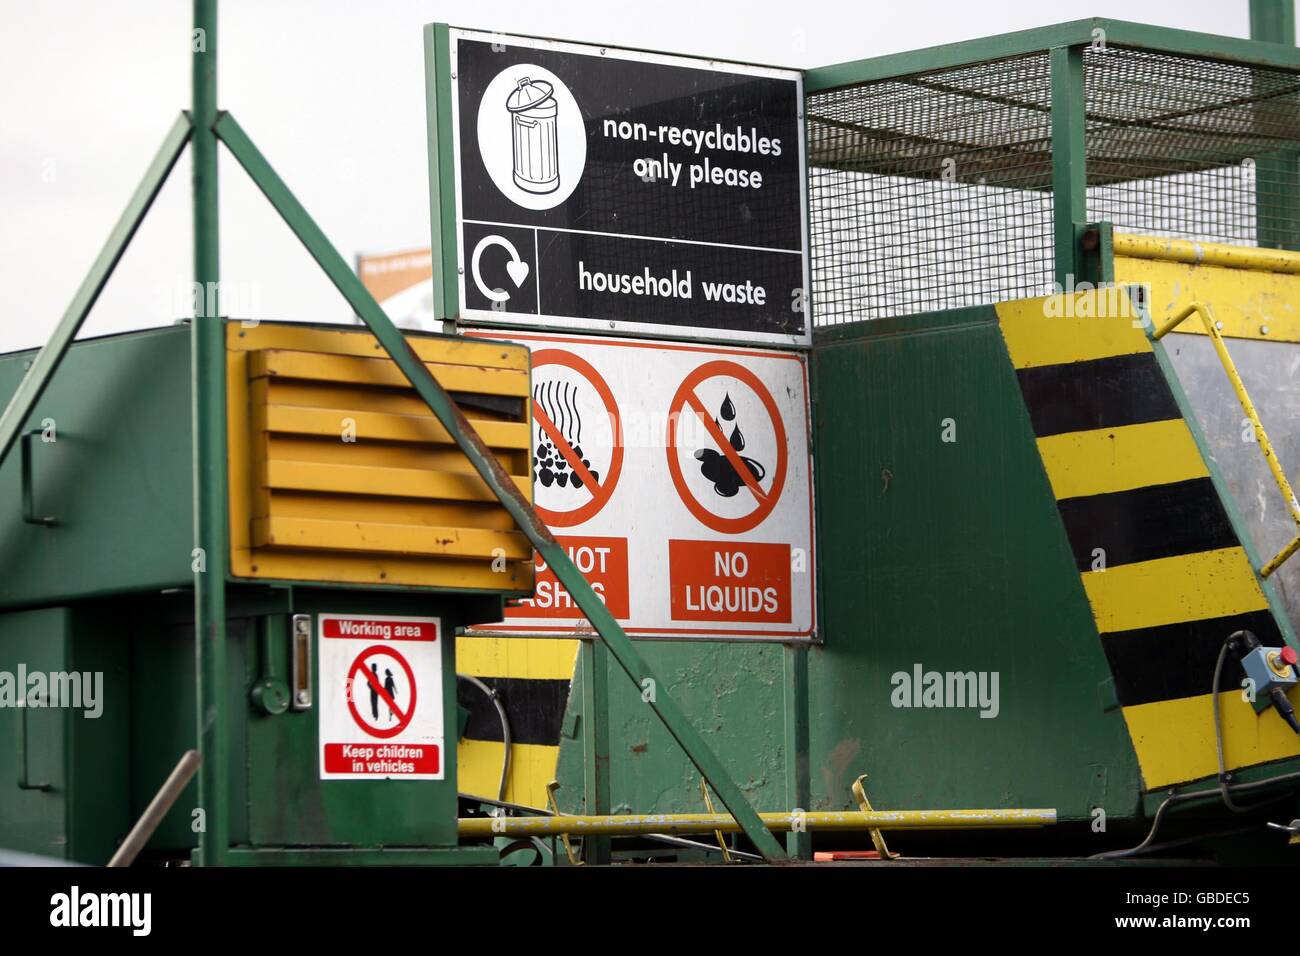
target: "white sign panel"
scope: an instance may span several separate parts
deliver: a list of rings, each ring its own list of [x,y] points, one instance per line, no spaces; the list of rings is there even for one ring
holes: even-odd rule
[[[453,142],[440,161],[455,163],[456,235],[459,272],[459,316],[472,322],[790,345],[809,343],[805,309],[807,227],[801,74],[794,71],[613,48],[452,29],[444,75],[436,80],[450,95]]]
[[[473,330],[468,334],[519,341],[533,348],[533,473],[536,510],[629,634],[690,638],[799,639],[815,635],[812,481],[809,455],[807,365],[802,353],[619,339]],[[565,589],[539,558],[535,596],[508,610],[505,622],[477,629],[486,632],[565,633],[590,628]]]
[[[438,618],[322,614],[318,616],[320,775],[322,779],[440,779],[444,778],[444,747],[441,625]]]

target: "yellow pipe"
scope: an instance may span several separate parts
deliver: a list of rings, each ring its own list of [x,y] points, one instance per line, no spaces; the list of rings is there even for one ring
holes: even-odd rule
[[[1300,546],[1300,535],[1298,535],[1271,560],[1261,568],[1261,577],[1267,577],[1270,575],[1283,563],[1293,555]]]
[[[965,810],[906,810],[862,812],[858,811],[778,812],[759,813],[759,817],[768,829],[777,832],[788,832],[797,826],[808,831],[858,831],[866,829],[912,830],[1040,827],[1057,823],[1055,809],[969,809]],[[495,836],[549,836],[562,834],[614,836],[709,833],[713,831],[740,832],[740,826],[726,813],[662,814],[586,816],[580,815],[463,818],[458,821],[459,836],[469,838],[487,838]]]
[[[1284,472],[1258,414],[1231,357],[1209,306],[1199,301],[1195,301],[1186,306],[1153,332],[1153,338],[1158,340],[1178,326],[1194,313],[1199,315],[1218,355],[1243,410],[1252,424],[1257,441],[1295,523],[1300,527],[1300,505]],[[1300,547],[1300,535],[1260,569],[1261,577],[1267,577]],[[1275,250],[1246,250],[1251,251],[1270,252]]]
[[[1207,265],[1287,274],[1300,275],[1300,252],[1200,242],[1124,234],[1115,234],[1113,238],[1113,252],[1115,256],[1178,262],[1196,265]]]

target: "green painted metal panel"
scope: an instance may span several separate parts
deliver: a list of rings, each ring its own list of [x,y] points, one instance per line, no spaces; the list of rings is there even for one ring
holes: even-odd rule
[[[819,531],[826,648],[812,655],[813,755],[829,805],[840,805],[856,773],[869,772],[872,802],[883,807],[1056,807],[1063,819],[1085,819],[1098,799],[1111,817],[1131,816],[1136,810],[1140,776],[1119,709],[1105,709],[1108,670],[992,308],[968,313],[971,322],[936,329],[920,318],[880,335],[867,323],[859,340],[842,340],[815,352]],[[987,719],[971,708],[894,707],[892,675],[922,670],[999,674],[999,714]]]
[[[132,819],[137,819],[186,750],[196,748],[197,731],[192,717],[196,706],[194,665],[195,651],[192,601],[184,601],[177,620],[167,602],[146,602],[131,608],[131,719],[130,734]],[[197,777],[189,783],[148,844],[147,851],[172,856],[184,855],[197,845],[199,835],[194,827],[207,824],[209,810],[201,803]],[[230,739],[242,742],[247,719],[249,687],[244,683],[244,657],[252,620],[245,618],[228,622],[227,703],[224,709],[231,724]],[[231,800],[231,840],[247,840],[247,799],[237,798]],[[232,794],[245,794],[246,756],[228,762],[228,785]],[[193,814],[198,807],[206,811],[201,818]]]
[[[638,646],[670,695],[677,701],[749,801],[760,810],[778,809],[785,805],[783,686],[783,646],[726,643],[638,641]],[[615,679],[608,684],[609,802],[612,812],[704,812],[697,770],[632,685]],[[556,775],[562,784],[556,798],[564,812],[583,813],[584,747],[583,672],[579,667],[572,687],[564,726],[577,728],[573,736],[562,736]]]
[[[98,711],[98,717],[72,710],[66,713],[66,767],[70,809],[68,827],[68,858],[93,865],[103,865],[109,860],[139,814],[132,815],[129,781],[131,754],[129,732],[130,647],[125,617],[96,602],[71,606],[68,616],[68,670],[84,675],[102,674],[102,686],[96,677],[98,699],[92,712]]]
[[[330,690],[316,684],[316,702],[311,710],[268,716],[250,707],[246,693],[241,708],[248,715],[242,736],[232,736],[237,751],[246,740],[247,774],[240,788],[247,798],[251,843],[255,846],[453,846],[457,843],[456,827],[457,801],[454,750],[445,750],[443,781],[320,780],[318,720]],[[294,593],[294,613],[358,613],[442,616],[445,638],[442,643],[444,728],[448,728],[447,748],[454,748],[456,697],[453,635],[464,609],[454,603],[427,599],[398,602],[355,593],[337,594]],[[241,685],[249,689],[263,671],[255,639],[244,644],[250,652],[245,656]],[[269,641],[275,657],[272,664],[279,674],[288,674],[288,632]]]
[[[851,783],[863,772],[875,807],[1055,807],[1063,820],[1088,821],[1098,805],[1115,821],[1139,813],[1140,777],[1090,612],[993,312],[988,308],[885,320],[830,330],[819,336],[814,352],[815,452],[824,646],[809,647],[811,809],[852,807]],[[646,652],[757,807],[768,810],[786,806],[783,648],[745,645],[643,643]],[[614,811],[663,812],[698,810],[698,784],[688,762],[624,687],[610,687],[611,786]],[[977,708],[895,708],[893,674],[911,673],[917,663],[926,671],[998,673],[998,716],[981,719]],[[576,811],[581,800],[582,756],[579,736],[561,741],[561,806]],[[569,716],[582,720],[580,688],[574,685]],[[953,419],[956,441],[943,442],[945,419]]]
[[[268,670],[262,655],[259,627],[294,613],[360,613],[441,616],[447,636],[443,646],[445,727],[455,728],[454,630],[457,626],[500,617],[499,598],[437,598],[306,588],[279,591],[278,602],[262,588],[233,587],[229,593],[227,707],[232,753],[228,783],[231,795],[231,845],[259,848],[378,846],[444,847],[456,845],[456,768],[450,752],[445,779],[438,781],[322,781],[319,777],[318,717],[325,691],[315,680],[316,703],[312,710],[268,715],[251,703],[250,690]],[[194,633],[189,603],[179,601],[136,604],[132,613],[132,813],[138,815],[184,750],[194,746],[196,732],[186,717],[193,711],[196,696],[192,669]],[[192,812],[199,804],[196,783],[191,782],[149,845],[152,852],[182,854],[196,846]],[[267,645],[271,649],[270,671],[281,677],[289,673],[289,634],[273,630]],[[290,858],[272,854],[247,858],[244,862],[284,863]]]
[[[156,591],[190,584],[193,540],[190,493],[189,334],[186,328],[173,327],[79,342],[70,348],[59,371],[25,423],[25,429],[41,428],[45,420],[54,421],[53,443],[36,436],[31,443],[34,503],[40,514],[53,516],[58,524],[48,527],[23,522],[19,450],[0,465],[0,607],[59,603],[78,598],[131,591]],[[0,398],[14,392],[34,352],[0,355]]]
[[[105,864],[129,827],[126,674],[128,667],[127,646],[122,642],[114,621],[90,608],[55,607],[0,615],[0,670],[15,680],[23,667],[26,675],[77,672],[83,698],[68,702],[83,706],[21,708],[0,706],[0,847],[91,864]]]
[[[60,711],[45,709],[24,710],[16,707],[0,707],[0,847],[58,858],[68,858],[68,781],[66,771],[65,715]],[[67,609],[53,608],[16,614],[0,615],[0,670],[16,677],[21,664],[29,671],[56,671],[67,669]],[[25,780],[29,786],[47,784],[49,789],[20,789],[19,782]]]

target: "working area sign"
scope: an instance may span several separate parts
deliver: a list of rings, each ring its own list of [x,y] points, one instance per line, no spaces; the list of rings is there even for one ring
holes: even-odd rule
[[[806,194],[801,79],[798,72],[594,46],[449,29],[437,103],[451,110],[451,143],[435,143],[439,169],[454,168],[454,192],[440,201],[454,204],[454,234],[446,215],[434,238],[456,242],[457,316],[478,323],[788,345],[807,344]]]
[[[672,342],[477,329],[468,334],[516,340],[531,346],[533,362],[533,470],[535,506],[577,567],[629,634],[645,636],[798,640],[815,633],[812,476],[808,450],[807,366],[803,353]],[[535,595],[508,609],[506,621],[475,630],[493,633],[569,634],[591,628],[548,566],[538,557]]]
[[[321,695],[319,704],[320,772],[321,779],[443,779],[444,773],[443,691],[441,625],[438,618],[322,614],[318,616],[318,653]]]

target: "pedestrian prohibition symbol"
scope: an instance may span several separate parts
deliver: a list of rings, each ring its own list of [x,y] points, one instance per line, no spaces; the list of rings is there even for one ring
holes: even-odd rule
[[[349,711],[359,727],[369,735],[382,739],[388,739],[401,733],[410,723],[417,705],[417,685],[414,673],[405,658],[394,649],[381,645],[372,645],[355,658],[350,669],[347,700]],[[404,694],[397,693],[398,684],[394,678],[392,667],[384,662],[394,662],[404,676],[406,690]],[[369,690],[372,721],[363,716],[366,708],[358,703],[358,695]],[[380,726],[381,715],[385,716],[390,726]],[[386,676],[380,681],[381,672]],[[399,703],[398,697],[406,698]]]
[[[761,380],[748,368],[731,361],[718,360],[705,363],[687,375],[670,402],[668,422],[667,459],[672,480],[686,508],[707,527],[726,534],[738,534],[754,529],[769,516],[779,499],[785,481],[788,453],[787,436],[776,402]],[[714,378],[734,380],[744,385],[753,395],[761,409],[758,425],[770,428],[774,442],[775,459],[770,468],[741,455],[744,445],[737,425],[728,436],[716,419],[719,413],[707,409],[699,394],[700,386]],[[684,421],[697,416],[707,438],[705,445],[694,451],[694,457],[702,463],[701,472],[712,484],[717,494],[723,498],[748,495],[754,502],[753,508],[742,515],[723,515],[709,508],[686,479],[681,466],[678,443]],[[720,414],[723,419],[737,416],[736,404],[729,390]]]

